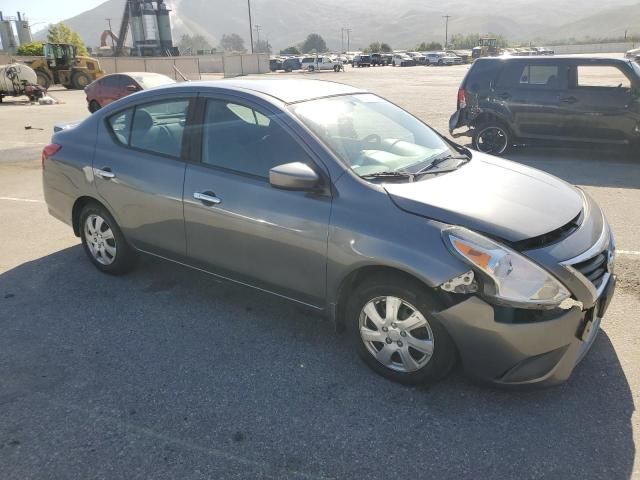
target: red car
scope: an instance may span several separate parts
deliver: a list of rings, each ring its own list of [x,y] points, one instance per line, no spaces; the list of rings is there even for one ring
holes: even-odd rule
[[[112,102],[138,91],[147,89],[166,84],[175,83],[174,79],[162,74],[146,72],[128,72],[107,75],[96,80],[85,88],[86,97],[89,111],[93,113]]]

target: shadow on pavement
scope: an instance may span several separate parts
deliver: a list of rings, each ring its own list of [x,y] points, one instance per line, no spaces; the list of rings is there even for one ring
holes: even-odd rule
[[[147,478],[475,478],[593,478],[626,479],[631,476],[635,453],[631,422],[634,406],[629,384],[605,329],[568,383],[554,389],[510,392],[474,384],[457,374],[429,390],[395,385],[373,374],[356,358],[346,336],[337,336],[328,322],[304,309],[261,293],[217,282],[206,275],[145,258],[134,273],[121,278],[99,274],[76,246],[22,265],[0,276],[0,470],[6,478],[89,478],[131,478],[137,472]]]
[[[505,158],[540,169],[557,176],[572,184],[607,187],[632,188],[640,188],[640,152],[625,148],[604,148],[596,146],[590,149],[578,148],[563,148],[533,146],[516,148],[510,153]]]

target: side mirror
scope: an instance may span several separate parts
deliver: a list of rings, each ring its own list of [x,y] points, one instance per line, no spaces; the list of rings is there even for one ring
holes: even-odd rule
[[[131,84],[126,87],[126,90],[130,92],[136,92],[140,90],[138,86],[136,85]]]
[[[309,191],[315,189],[318,185],[320,181],[318,174],[305,163],[297,162],[279,165],[270,169],[269,176],[270,184],[274,187],[288,190]]]

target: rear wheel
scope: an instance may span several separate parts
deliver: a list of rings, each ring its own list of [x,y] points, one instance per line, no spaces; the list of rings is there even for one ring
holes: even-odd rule
[[[103,272],[111,274],[123,274],[132,269],[135,264],[136,256],[135,251],[128,243],[114,219],[104,207],[98,204],[90,203],[84,207],[80,215],[80,235],[85,252],[94,265]]]
[[[72,85],[74,89],[82,90],[91,83],[91,79],[89,75],[82,71],[78,71],[73,74],[71,80]]]
[[[425,286],[401,276],[386,275],[371,278],[362,283],[353,293],[347,308],[347,320],[358,353],[368,366],[382,376],[404,384],[431,384],[445,377],[454,366],[457,356],[455,345],[445,329],[430,312],[435,309],[429,297]]]
[[[476,150],[485,153],[493,155],[502,155],[508,152],[512,145],[512,136],[509,130],[505,125],[498,121],[489,121],[479,125],[475,130],[473,136],[473,144]]]
[[[39,69],[37,70],[36,71],[37,81],[38,85],[45,89],[45,90],[49,89],[52,84],[52,80],[48,73],[43,70]]]
[[[91,100],[88,106],[90,113],[94,113],[100,109],[101,107],[101,105],[95,100]]]
[[[315,69],[315,67],[311,65],[309,67],[308,65],[308,70],[309,72],[313,72]]]

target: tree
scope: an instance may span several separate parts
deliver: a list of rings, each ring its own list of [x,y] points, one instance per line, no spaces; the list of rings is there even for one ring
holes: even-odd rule
[[[223,34],[220,44],[221,48],[225,51],[230,52],[239,52],[243,53],[247,51],[244,45],[244,39],[235,33],[231,34]]]
[[[210,50],[213,48],[206,38],[202,35],[197,34],[193,36],[187,34],[183,34],[178,44],[178,48],[183,52],[189,52],[196,55],[199,50]]]
[[[443,49],[442,44],[438,42],[433,42],[425,43],[427,42],[422,42],[422,43],[416,46],[416,50],[419,51],[439,51]]]
[[[51,43],[63,43],[70,44],[76,47],[77,53],[78,55],[85,56],[89,55],[89,53],[79,34],[68,27],[63,23],[61,22],[55,25],[50,25],[48,30],[47,41]]]
[[[387,43],[384,43],[384,42],[380,44],[380,52],[383,53],[391,53],[392,51],[392,50],[391,46]]]
[[[36,41],[25,44],[21,45],[17,50],[16,54],[19,56],[44,56],[43,50],[44,44],[43,42]]]
[[[270,43],[268,41],[264,40],[260,40],[255,42],[255,44],[254,49],[255,53],[271,53],[272,51],[272,47]]]
[[[291,46],[287,48],[286,49],[280,50],[280,54],[285,55],[300,55],[301,53],[297,46]]]
[[[327,47],[325,42],[323,38],[319,34],[315,33],[310,33],[307,37],[301,46],[302,53],[323,52],[327,51]]]

